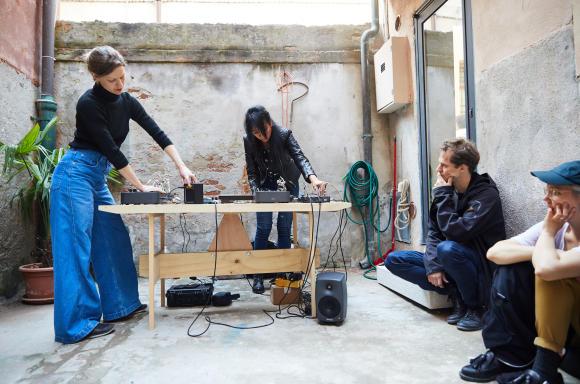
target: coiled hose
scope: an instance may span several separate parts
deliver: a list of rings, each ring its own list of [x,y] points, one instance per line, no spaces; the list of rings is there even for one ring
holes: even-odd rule
[[[353,208],[360,213],[361,221],[355,219],[347,212],[346,214],[349,221],[359,225],[363,225],[365,240],[365,254],[368,262],[371,266],[370,270],[365,271],[363,275],[369,279],[376,280],[376,278],[367,275],[376,270],[369,248],[367,233],[368,230],[376,230],[378,249],[378,254],[382,256],[380,234],[388,229],[391,218],[387,221],[387,227],[381,229],[381,212],[378,196],[378,179],[374,170],[370,164],[364,161],[357,161],[349,170],[343,178],[344,184],[343,200],[351,203]],[[364,207],[369,210],[368,221],[365,216]]]

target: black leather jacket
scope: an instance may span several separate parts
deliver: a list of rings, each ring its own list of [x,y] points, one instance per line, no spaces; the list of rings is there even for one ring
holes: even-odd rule
[[[280,174],[286,182],[286,188],[289,190],[298,185],[298,181],[301,173],[307,182],[310,182],[308,178],[311,175],[315,175],[313,168],[294,137],[291,130],[279,126],[274,124],[269,142],[271,154],[279,161],[279,168]],[[244,144],[246,164],[247,168],[248,180],[253,192],[262,188],[266,181],[268,170],[263,154],[264,147],[260,141],[250,138],[244,135]]]

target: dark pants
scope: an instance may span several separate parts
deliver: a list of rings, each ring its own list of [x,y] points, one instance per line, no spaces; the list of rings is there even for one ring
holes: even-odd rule
[[[499,266],[495,272],[491,289],[490,307],[484,316],[482,334],[485,346],[493,351],[500,360],[509,365],[516,366],[525,366],[533,361],[536,350],[533,340],[536,336],[534,304],[535,278],[532,262],[523,262],[515,264]]]
[[[268,249],[268,242],[273,224],[273,212],[256,212],[257,224],[254,242],[254,249],[259,250]],[[286,249],[291,248],[291,236],[293,216],[293,212],[278,212],[277,217],[277,230],[278,236],[276,246],[280,249]],[[276,184],[273,182],[267,182],[266,185],[262,186],[262,189],[276,190]],[[294,186],[290,191],[293,196],[298,196],[299,192],[299,188]]]
[[[443,288],[434,287],[427,279],[427,274],[423,259],[424,253],[413,251],[396,251],[388,255],[385,265],[393,274],[418,285],[423,289],[437,292],[441,294],[448,294],[450,286],[455,285],[466,305],[471,308],[477,308],[483,305],[483,295],[481,294],[483,274],[479,255],[471,249],[454,241],[442,241],[437,247],[437,256],[443,267],[446,276],[450,283]]]

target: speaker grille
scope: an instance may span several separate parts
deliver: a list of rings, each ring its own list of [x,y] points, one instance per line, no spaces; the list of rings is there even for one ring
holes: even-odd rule
[[[340,303],[335,297],[325,296],[319,301],[318,305],[318,309],[321,314],[325,317],[329,319],[333,319],[340,314],[341,308]]]

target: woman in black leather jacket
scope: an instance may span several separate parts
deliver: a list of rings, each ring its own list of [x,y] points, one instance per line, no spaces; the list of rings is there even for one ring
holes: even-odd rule
[[[244,145],[248,180],[253,192],[257,190],[289,190],[293,196],[297,197],[299,193],[299,178],[301,174],[319,193],[325,193],[326,182],[318,179],[309,161],[302,151],[291,130],[278,126],[271,118],[267,110],[261,106],[255,106],[246,111]],[[254,243],[254,250],[267,249],[269,236],[272,228],[273,212],[258,212],[257,217],[257,228]],[[279,212],[277,220],[278,241],[276,246],[281,249],[290,248],[290,236],[292,225],[292,212]],[[254,281],[252,287],[254,293],[264,293],[263,275],[254,275]]]

